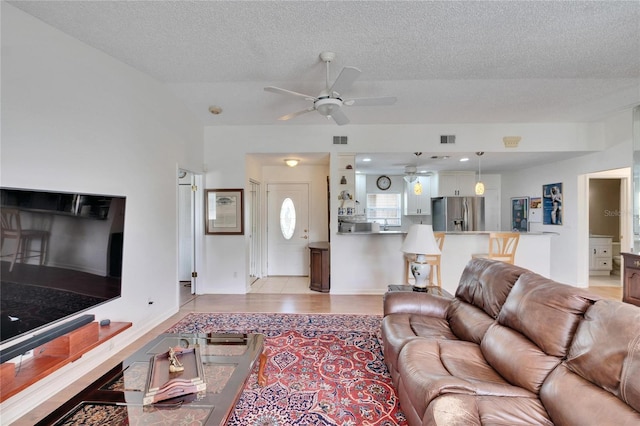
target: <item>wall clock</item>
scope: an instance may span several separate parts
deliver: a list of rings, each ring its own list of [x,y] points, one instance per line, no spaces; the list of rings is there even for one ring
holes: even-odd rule
[[[391,180],[388,176],[382,175],[383,176],[379,176],[376,182],[377,187],[381,190],[387,190],[390,188],[391,184]]]

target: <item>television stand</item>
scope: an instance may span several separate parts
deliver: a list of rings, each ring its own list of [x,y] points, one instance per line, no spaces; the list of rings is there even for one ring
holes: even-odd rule
[[[66,365],[77,360],[85,353],[114,337],[131,326],[131,322],[112,322],[106,326],[101,326],[96,322],[92,322],[35,348],[33,357],[23,362],[17,367],[15,363],[7,362],[0,364],[0,381],[2,385],[0,392],[0,402],[5,401],[33,384]]]

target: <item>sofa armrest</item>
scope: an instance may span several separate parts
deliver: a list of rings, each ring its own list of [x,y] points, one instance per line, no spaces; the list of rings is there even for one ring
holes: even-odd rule
[[[383,301],[383,315],[385,316],[390,314],[399,313],[419,314],[442,318],[446,318],[447,311],[452,299],[428,293],[413,292],[407,291],[400,291],[396,292],[388,292],[384,294]]]

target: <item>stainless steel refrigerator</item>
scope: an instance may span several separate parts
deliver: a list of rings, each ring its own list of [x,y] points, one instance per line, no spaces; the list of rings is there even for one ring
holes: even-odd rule
[[[469,197],[455,196],[449,197],[439,197],[431,199],[432,205],[432,225],[434,231],[446,232],[485,231],[485,218],[484,197],[468,196]]]

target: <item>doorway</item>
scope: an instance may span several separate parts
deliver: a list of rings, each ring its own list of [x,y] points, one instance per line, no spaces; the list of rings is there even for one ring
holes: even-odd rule
[[[185,170],[178,170],[178,177],[178,284],[179,302],[180,306],[194,298],[196,291],[196,268],[195,249],[196,241],[195,237],[196,233],[196,217],[195,196],[197,188],[194,174]]]
[[[260,269],[261,261],[261,235],[260,194],[261,186],[259,182],[250,179],[250,188],[248,200],[249,204],[249,222],[248,226],[250,243],[249,252],[249,257],[250,261],[249,268],[249,283],[250,285],[260,278],[262,274]]]
[[[309,255],[307,247],[309,242],[309,183],[279,183],[267,185],[267,276],[309,276]]]
[[[588,232],[589,236],[589,287],[615,287],[621,290],[622,282],[620,252],[628,250],[633,241],[630,226],[629,212],[631,207],[629,182],[630,176],[630,168],[623,168],[590,174],[588,182],[589,206]],[[600,257],[602,253],[608,252],[606,259]]]

